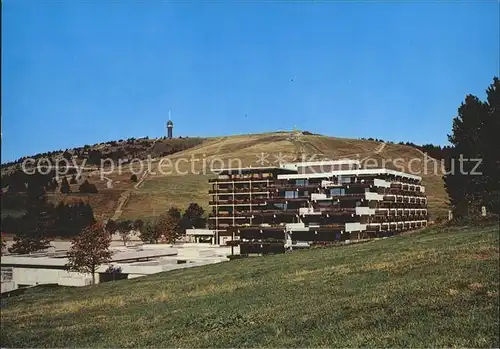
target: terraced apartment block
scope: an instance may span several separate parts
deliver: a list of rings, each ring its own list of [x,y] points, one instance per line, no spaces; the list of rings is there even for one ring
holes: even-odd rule
[[[388,236],[409,230],[425,227],[428,219],[426,195],[419,176],[382,168],[376,169],[362,169],[358,160],[339,160],[335,161],[292,163],[272,167],[226,169],[219,172],[218,177],[210,180],[212,187],[210,191],[212,211],[210,215],[210,228],[215,231],[216,241],[220,241],[221,237],[229,236],[233,239],[239,237],[241,254],[259,253],[261,254],[282,252],[286,249],[320,243]]]

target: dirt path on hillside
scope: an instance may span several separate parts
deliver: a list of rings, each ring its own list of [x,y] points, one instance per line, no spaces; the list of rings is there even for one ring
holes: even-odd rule
[[[117,207],[111,219],[115,221],[119,219],[123,211],[122,210],[123,207],[131,196],[131,190],[128,190],[120,195],[120,198],[119,198]]]
[[[380,154],[382,152],[386,145],[385,141],[384,143],[383,143],[377,147],[377,149],[373,152],[376,154]]]
[[[130,198],[131,195],[134,190],[138,190],[145,180],[149,174],[151,169],[147,169],[142,175],[138,182],[134,185],[133,189],[130,189],[120,195],[120,197],[118,201],[117,208],[116,208],[112,218],[114,220],[118,220],[123,212],[123,208],[126,204]],[[154,161],[155,159],[151,160]]]
[[[134,185],[134,189],[139,189],[139,188],[143,183],[147,176],[149,175],[150,171],[148,168],[142,175],[139,181]]]
[[[373,152],[373,153],[359,160],[361,164],[371,156],[375,155],[379,155],[384,149],[386,145],[385,141],[378,146],[377,147]]]
[[[219,155],[219,154],[226,142],[225,142],[227,139],[227,137],[225,137],[221,139],[219,143],[218,147],[215,152],[215,155]]]
[[[287,140],[293,144],[297,150],[296,151],[296,159],[298,159],[305,154],[310,155],[325,155],[323,151],[309,141],[300,138],[304,135],[300,134],[290,133]]]

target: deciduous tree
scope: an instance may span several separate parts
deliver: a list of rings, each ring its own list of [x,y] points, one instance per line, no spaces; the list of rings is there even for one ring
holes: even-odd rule
[[[132,224],[132,222],[128,220],[124,220],[124,221],[117,222],[117,229],[118,227],[119,234],[125,246],[126,246],[126,244],[130,239]]]
[[[140,239],[145,242],[152,243],[158,243],[159,240],[161,236],[161,234],[160,230],[158,230],[157,231],[155,222],[146,222],[140,229]]]
[[[97,223],[85,229],[77,236],[72,240],[72,244],[68,254],[69,261],[67,266],[70,271],[75,271],[85,273],[91,273],[92,277],[92,284],[95,284],[95,272],[101,264],[108,263],[111,259],[112,254],[109,249],[111,242],[111,236],[105,229],[102,223]]]
[[[182,228],[180,224],[181,218],[181,214],[178,208],[173,206],[164,214],[160,215],[155,225],[155,234],[161,236],[163,240],[169,243],[174,243],[182,233]]]

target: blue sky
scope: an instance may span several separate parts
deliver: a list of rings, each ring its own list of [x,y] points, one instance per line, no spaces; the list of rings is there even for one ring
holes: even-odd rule
[[[263,132],[296,128],[338,137],[369,137],[420,143],[446,144],[453,116],[466,94],[471,93],[483,98],[487,87],[498,72],[499,50],[499,2],[354,2],[286,2],[194,3],[120,1],[52,1],[5,0],[2,6],[2,162],[32,154],[122,138],[165,135],[164,124],[171,108],[175,136],[211,136]]]

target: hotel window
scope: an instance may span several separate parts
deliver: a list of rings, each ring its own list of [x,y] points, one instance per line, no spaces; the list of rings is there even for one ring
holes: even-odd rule
[[[275,208],[282,210],[286,210],[287,208],[287,204],[283,203],[278,203],[274,204]]]
[[[345,188],[332,188],[334,189],[330,189],[330,195],[333,196],[344,196],[345,194]]]
[[[308,185],[308,180],[306,179],[298,179],[300,180],[296,180],[296,185],[299,186],[303,186]]]
[[[351,177],[341,177],[340,179],[340,183],[345,184],[347,184],[351,183]]]

